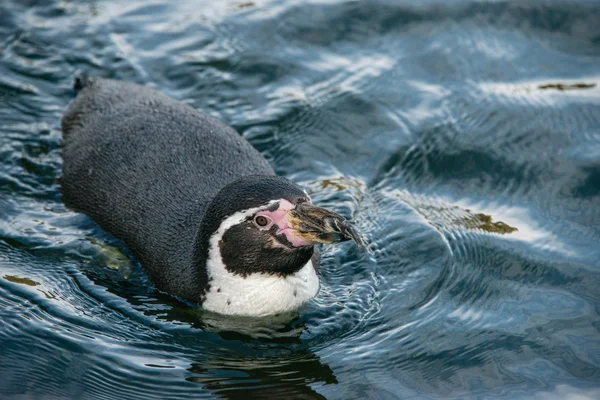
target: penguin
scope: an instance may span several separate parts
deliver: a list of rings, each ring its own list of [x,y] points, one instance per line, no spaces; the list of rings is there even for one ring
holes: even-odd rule
[[[206,310],[225,315],[264,316],[294,311],[317,294],[319,289],[317,244],[332,244],[352,240],[360,247],[364,245],[363,239],[349,222],[336,213],[314,205],[306,191],[292,180],[276,175],[266,160],[232,128],[216,119],[150,88],[122,81],[79,75],[74,80],[75,97],[61,119],[63,168],[60,183],[63,201],[68,208],[86,214],[104,230],[122,242],[140,263],[156,288],[186,302],[196,304]]]

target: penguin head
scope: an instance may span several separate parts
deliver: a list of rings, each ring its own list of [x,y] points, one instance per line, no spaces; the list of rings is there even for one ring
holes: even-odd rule
[[[314,253],[314,245],[319,243],[328,244],[354,240],[360,247],[362,240],[353,227],[341,215],[313,205],[310,198],[304,190],[294,182],[282,177],[257,175],[244,177],[224,187],[214,198],[206,211],[201,229],[200,240],[207,269],[215,269],[215,265],[231,274],[246,276],[257,273],[285,276],[295,273],[308,263]]]

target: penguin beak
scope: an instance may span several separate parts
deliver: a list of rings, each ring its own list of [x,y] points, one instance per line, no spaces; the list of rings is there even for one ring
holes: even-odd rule
[[[294,231],[295,235],[308,242],[314,244],[320,243],[327,244],[331,244],[338,243],[350,240],[354,241],[359,248],[366,247],[366,243],[364,239],[348,221],[338,214],[308,203],[300,203],[293,209],[288,212],[287,217],[289,225]]]

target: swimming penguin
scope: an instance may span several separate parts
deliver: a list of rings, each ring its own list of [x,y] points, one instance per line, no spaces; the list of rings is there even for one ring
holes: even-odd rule
[[[86,214],[106,231],[122,241],[141,264],[158,289],[217,313],[254,316],[274,314],[294,310],[317,294],[319,287],[318,271],[319,256],[314,244],[353,240],[360,246],[362,240],[353,227],[340,215],[313,205],[307,193],[293,181],[276,175],[264,158],[234,130],[215,119],[152,89],[130,83],[81,75],[74,80],[75,97],[62,118],[64,164],[61,185],[64,203],[69,207]]]

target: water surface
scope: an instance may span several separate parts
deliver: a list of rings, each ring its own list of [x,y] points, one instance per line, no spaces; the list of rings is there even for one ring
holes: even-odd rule
[[[103,398],[110,399],[249,398],[475,398],[600,399],[600,4],[590,1],[421,1],[222,1],[131,1],[3,0],[0,5],[0,389],[1,398]],[[353,219],[370,241],[373,254],[359,252],[350,244],[324,249],[320,294],[295,317],[263,324],[205,314],[156,291],[124,247],[85,216],[64,208],[57,182],[61,169],[59,118],[72,97],[71,80],[76,70],[146,84],[231,124],[269,160],[278,173],[304,184],[315,201]]]

